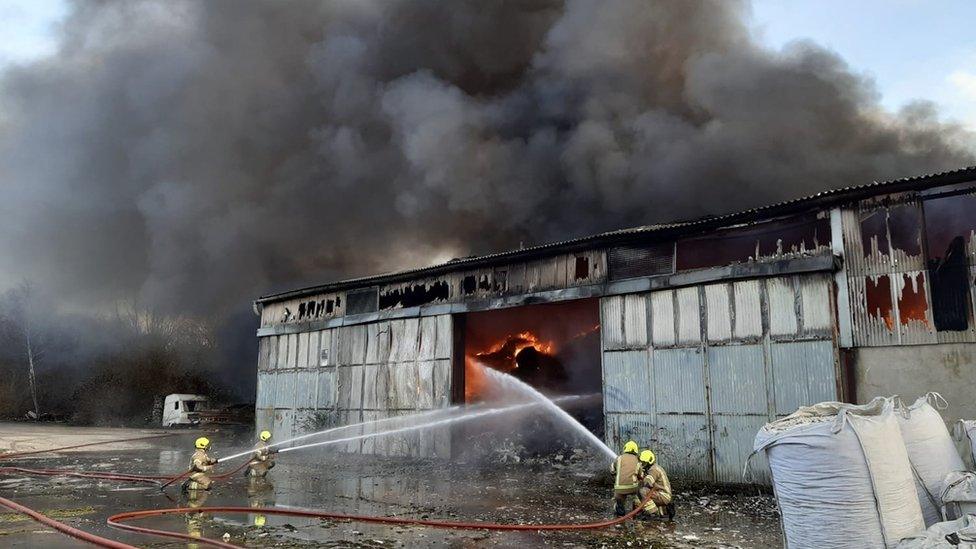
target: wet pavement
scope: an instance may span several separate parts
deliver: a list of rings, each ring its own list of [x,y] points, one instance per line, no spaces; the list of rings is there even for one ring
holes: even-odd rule
[[[609,519],[611,479],[600,459],[582,453],[516,462],[431,460],[341,454],[320,449],[280,455],[267,484],[251,485],[242,474],[216,484],[205,505],[268,506],[321,509],[338,513],[504,523],[580,523]],[[755,492],[718,491],[675,483],[679,511],[675,521],[639,522],[600,530],[559,532],[497,532],[409,527],[252,514],[186,518],[178,516],[140,520],[143,525],[219,538],[228,535],[230,542],[250,547],[528,547],[544,545],[558,547],[735,547],[750,548],[783,546],[773,498]],[[174,485],[163,495],[157,487],[82,479],[5,476],[0,477],[0,494],[86,531],[144,547],[185,547],[185,543],[127,533],[108,528],[104,519],[117,512],[188,505]],[[81,452],[9,462],[27,467],[66,468],[148,474],[176,474],[186,469],[195,434],[188,434],[154,442],[147,448],[97,452]],[[0,513],[0,547],[74,547],[83,545],[14,513]],[[243,446],[221,447],[221,435],[215,435],[215,455],[228,455]],[[224,472],[240,462],[217,466]]]

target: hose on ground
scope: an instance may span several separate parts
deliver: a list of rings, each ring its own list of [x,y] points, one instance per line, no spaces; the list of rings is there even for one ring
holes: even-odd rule
[[[258,514],[374,523],[404,526],[419,526],[453,529],[504,531],[555,531],[600,529],[616,525],[631,519],[641,511],[651,498],[649,494],[636,508],[623,516],[608,520],[588,523],[562,524],[506,524],[482,522],[463,522],[395,517],[383,517],[346,514],[314,510],[307,510],[255,507],[222,506],[191,508],[173,508],[125,512],[110,516],[107,520],[107,524],[118,529],[155,536],[181,539],[223,548],[237,548],[238,546],[214,539],[193,536],[177,532],[137,526],[125,522],[139,519],[166,515],[207,513],[242,514]]]
[[[0,505],[16,512],[23,514],[40,523],[74,538],[102,547],[112,549],[137,549],[134,546],[92,534],[75,528],[48,517],[29,508],[7,499],[0,497]]]

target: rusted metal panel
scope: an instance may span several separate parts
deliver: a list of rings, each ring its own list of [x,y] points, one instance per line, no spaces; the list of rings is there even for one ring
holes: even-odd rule
[[[277,375],[274,373],[259,373],[257,377],[256,404],[256,408],[275,408],[276,383]]]
[[[760,452],[751,459],[749,470],[751,474],[748,478],[743,478],[743,472],[746,461],[752,453],[755,436],[768,420],[766,415],[727,415],[725,416],[713,416],[714,468],[715,481],[727,483],[757,483],[767,485],[771,483],[771,479],[768,466],[764,453]]]
[[[676,340],[676,333],[674,307],[673,294],[673,290],[664,290],[651,293],[652,333],[652,339],[654,347],[669,346],[674,344]]]
[[[607,444],[616,451],[620,452],[624,444],[629,440],[633,440],[643,448],[651,447],[658,453],[657,437],[655,435],[657,430],[655,426],[651,415],[636,413],[606,413],[605,418],[605,430],[607,434]]]
[[[799,324],[795,306],[794,282],[792,277],[777,277],[766,280],[770,332],[770,336],[792,336],[797,334]]]
[[[732,338],[732,326],[728,284],[714,284],[704,286],[706,310],[706,323],[708,342],[714,342],[728,341]]]
[[[826,401],[834,401],[838,400],[837,389],[834,345],[832,341],[811,341],[770,343],[770,353],[774,400],[774,410],[777,415],[788,415],[800,407]]]
[[[697,343],[701,341],[701,328],[700,323],[701,313],[699,303],[699,291],[698,287],[689,287],[675,290],[675,299],[677,307],[677,317],[678,321],[677,338],[679,344]]]
[[[764,353],[762,346],[758,345],[736,345],[709,347],[707,351],[711,410],[713,414],[731,414],[735,415],[752,414],[768,414]]]
[[[677,349],[654,349],[653,354],[654,386],[657,412],[680,413],[694,412],[704,414],[706,407],[703,357],[700,348],[681,348]]]
[[[658,414],[656,421],[657,428],[655,436],[657,443],[654,447],[662,466],[668,471],[669,475],[687,480],[695,480],[708,481],[712,480],[711,454],[709,430],[706,415]]]
[[[763,333],[763,327],[761,301],[761,283],[755,280],[737,282],[733,283],[734,305],[734,325],[733,334],[735,339],[748,341],[760,338]]]
[[[607,349],[622,349],[626,347],[623,324],[624,312],[624,296],[613,296],[601,299],[601,330],[604,348]]]
[[[452,319],[450,315],[438,315],[436,318],[436,344],[434,358],[439,359],[448,359],[452,357],[453,337]]]
[[[645,350],[637,351],[609,351],[604,353],[603,364],[603,377],[604,407],[607,412],[627,412],[652,414],[654,410],[654,396],[649,352]]]
[[[642,294],[624,295],[624,334],[625,344],[627,348],[642,348],[648,346],[647,331],[647,297]]]

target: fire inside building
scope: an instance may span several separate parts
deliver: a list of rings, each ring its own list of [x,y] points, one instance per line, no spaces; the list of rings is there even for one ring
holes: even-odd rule
[[[615,449],[628,438],[655,449],[673,477],[739,484],[757,430],[765,423],[793,412],[798,406],[832,400],[865,402],[877,395],[913,396],[935,389],[948,398],[962,417],[976,417],[969,379],[976,364],[976,324],[973,312],[976,258],[976,167],[949,172],[845,188],[743,212],[686,222],[638,227],[498,254],[454,260],[427,268],[339,282],[262,297],[255,302],[260,318],[256,427],[289,436],[326,425],[349,424],[479,400],[485,387],[472,360],[514,374],[547,394],[602,394],[579,418]],[[451,455],[451,433],[441,432],[351,443],[350,450],[395,455]],[[753,482],[769,483],[768,470],[755,462]]]

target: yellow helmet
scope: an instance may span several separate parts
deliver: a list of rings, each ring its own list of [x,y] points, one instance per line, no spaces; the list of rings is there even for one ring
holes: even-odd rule
[[[265,441],[265,442],[271,439],[272,438],[272,434],[269,430],[264,430],[260,432],[259,437],[261,441]]]
[[[265,515],[261,514],[254,516],[254,525],[258,527],[263,527],[266,523],[266,519]]]
[[[206,437],[199,437],[195,442],[195,447],[198,449],[207,449],[211,446],[211,441]]]
[[[653,465],[656,461],[656,457],[654,453],[649,449],[648,449],[641,452],[639,456],[640,461],[649,465]]]
[[[626,442],[623,448],[623,453],[630,453],[637,454],[639,450],[638,444],[635,441],[631,440]]]

